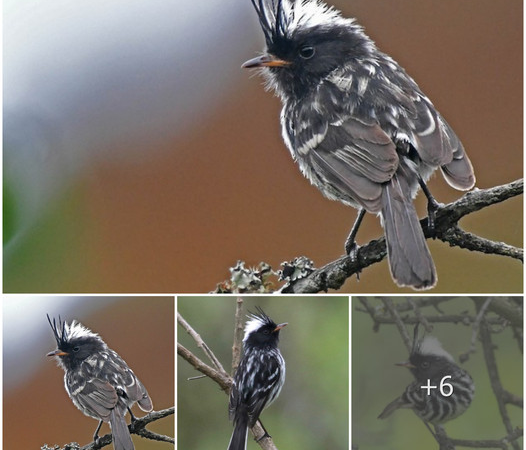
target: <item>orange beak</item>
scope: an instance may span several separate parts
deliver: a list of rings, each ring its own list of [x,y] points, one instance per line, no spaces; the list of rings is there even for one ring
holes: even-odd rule
[[[288,323],[284,323],[277,325],[277,327],[272,331],[275,332],[281,330],[282,328],[288,325]]]
[[[395,365],[408,368],[409,369],[413,369],[417,367],[415,366],[408,361],[404,361],[406,362],[395,363]]]
[[[45,356],[49,356],[47,357],[55,356],[65,356],[69,354],[66,352],[60,351],[62,350],[57,349],[57,350],[50,352]]]
[[[245,62],[241,67],[244,68],[267,67],[285,67],[291,64],[290,62],[280,59],[274,57],[274,56],[267,54],[251,59]]]

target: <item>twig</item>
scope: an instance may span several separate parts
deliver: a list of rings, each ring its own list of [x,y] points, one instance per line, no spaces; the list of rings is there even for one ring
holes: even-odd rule
[[[412,308],[419,322],[423,324],[427,332],[431,332],[433,329],[433,327],[422,313],[420,309],[416,304],[412,298],[407,298],[407,302]]]
[[[145,428],[148,424],[174,414],[175,407],[171,407],[160,411],[153,411],[143,417],[137,419],[128,426],[130,433],[139,435],[147,439],[156,440],[175,444],[175,439],[171,437],[152,432]],[[112,441],[112,434],[109,433],[99,438],[98,445],[93,442],[81,447],[76,443],[65,444],[62,449],[58,446],[50,447],[44,445],[41,450],[94,450],[110,445]]]
[[[447,434],[443,426],[441,425],[434,425],[435,433],[432,434],[439,445],[439,450],[455,450],[455,446],[450,439]]]
[[[517,304],[511,299],[507,297],[495,297],[489,307],[489,311],[493,312],[498,315],[506,319],[512,326],[517,327],[523,328],[523,309],[517,306]]]
[[[243,320],[242,313],[243,299],[238,297],[236,304],[235,321],[234,340],[232,350],[232,374],[234,374],[238,366],[241,359],[241,355],[243,334]]]
[[[487,189],[477,189],[466,194],[458,200],[449,204],[440,206],[436,213],[435,237],[453,246],[457,246],[475,251],[506,256],[523,261],[523,250],[500,242],[494,242],[474,235],[461,230],[458,225],[458,221],[465,216],[489,206],[519,195],[523,193],[523,180],[521,179],[508,184]],[[387,255],[385,241],[383,237],[377,240],[373,240],[359,248],[357,258],[343,256],[336,260],[289,284],[282,289],[282,293],[314,293],[331,289],[340,289],[345,281],[351,276],[360,272],[367,267],[382,260]],[[427,218],[420,220],[426,238],[431,237],[428,229]]]
[[[514,431],[506,408],[506,404],[503,397],[504,390],[501,383],[495,356],[494,349],[488,324],[483,320],[480,327],[480,335],[490,381],[498,406],[501,417],[507,432],[509,435]],[[482,309],[481,299],[474,299],[478,310]],[[520,446],[514,441],[510,443],[515,450],[520,450]]]
[[[460,447],[477,448],[497,448],[506,450],[512,442],[514,442],[518,439],[523,436],[523,429],[517,428],[506,436],[499,440],[471,440],[451,439],[451,442]]]
[[[463,363],[469,359],[469,354],[475,353],[476,349],[476,342],[479,332],[480,324],[493,298],[489,297],[491,298],[486,299],[484,303],[479,310],[475,319],[472,326],[472,333],[470,345],[469,349],[464,353],[459,356],[459,360]]]
[[[359,302],[363,305],[365,309],[369,314],[374,322],[373,329],[376,332],[378,332],[380,324],[380,322],[376,320],[376,312],[375,308],[371,306],[368,302],[367,298],[362,297],[358,297]],[[356,309],[359,310],[359,308]]]
[[[189,325],[179,312],[177,314],[178,322],[190,335],[196,342],[198,347],[202,349],[217,370],[221,372],[225,375],[227,374],[222,365],[208,346],[202,339],[200,335]]]
[[[217,370],[209,366],[202,361],[190,351],[183,346],[182,344],[178,343],[177,346],[177,350],[179,355],[193,366],[194,368],[207,376],[217,383],[222,389],[228,392],[232,383],[231,377],[227,374],[225,375]]]
[[[394,306],[392,300],[389,298],[381,298],[382,301],[391,314],[395,323],[408,350],[410,353],[412,348],[413,343],[398,312]]]

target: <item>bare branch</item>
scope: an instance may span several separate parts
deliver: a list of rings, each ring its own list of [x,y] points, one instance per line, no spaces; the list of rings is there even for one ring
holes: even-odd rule
[[[513,427],[506,408],[506,404],[504,400],[504,390],[501,383],[494,351],[494,346],[492,342],[491,335],[488,324],[484,321],[482,321],[480,329],[480,335],[483,347],[484,354],[491,385],[496,399],[502,420],[508,434],[514,433]],[[481,299],[474,299],[476,306],[479,311],[482,307]],[[511,444],[514,450],[520,450],[520,446],[514,440]]]
[[[495,242],[464,231],[459,227],[458,222],[464,216],[519,195],[523,193],[523,180],[519,179],[506,185],[498,186],[488,189],[476,189],[467,193],[456,201],[446,205],[441,205],[436,213],[435,234],[432,237],[428,229],[427,217],[420,221],[426,238],[433,237],[451,245],[483,253],[500,255],[523,261],[523,250],[500,242]],[[377,240],[373,240],[359,248],[357,257],[353,259],[346,255],[339,258],[318,269],[313,270],[306,276],[290,281],[280,290],[284,293],[315,293],[332,289],[339,290],[349,277],[362,271],[367,267],[383,260],[387,253],[384,237]]]
[[[409,352],[411,352],[412,344],[412,340],[408,333],[402,320],[398,312],[394,306],[392,300],[389,298],[383,298],[381,299],[385,306],[389,311],[393,318],[395,324],[396,324],[405,345]]]
[[[217,370],[221,372],[225,375],[228,375],[217,358],[207,345],[202,339],[200,335],[187,323],[180,313],[177,314],[178,319],[178,323],[185,329],[196,342],[198,347],[202,349]]]
[[[412,298],[407,298],[408,303],[412,308],[419,322],[423,324],[427,332],[431,332],[433,329],[433,327],[422,313],[420,309]]]
[[[497,448],[507,450],[510,444],[515,443],[516,440],[523,436],[523,431],[521,428],[517,428],[506,436],[499,440],[470,440],[450,439],[451,443],[460,447],[475,448]]]
[[[459,356],[460,362],[464,362],[468,360],[470,354],[475,353],[476,349],[476,342],[479,332],[480,324],[493,298],[489,298],[485,300],[485,301],[478,312],[472,327],[472,335],[471,339],[470,348],[464,353]]]
[[[232,383],[232,379],[229,375],[225,375],[213,368],[209,366],[202,361],[190,351],[178,342],[177,347],[178,355],[179,355],[193,366],[194,368],[207,376],[217,383],[222,389],[228,392]]]
[[[241,355],[243,334],[243,317],[242,312],[243,300],[242,298],[238,298],[236,303],[235,322],[234,341],[232,349],[232,374],[234,374],[238,366],[241,359]]]
[[[155,440],[175,444],[175,439],[171,437],[152,432],[144,427],[149,424],[174,414],[175,408],[171,407],[160,411],[153,411],[143,417],[137,419],[128,426],[130,433],[139,435],[147,439]],[[81,447],[76,443],[65,444],[63,449],[56,445],[52,447],[45,445],[40,450],[94,450],[102,448],[111,444],[112,440],[112,435],[109,433],[99,438],[97,445],[93,442],[82,447]]]

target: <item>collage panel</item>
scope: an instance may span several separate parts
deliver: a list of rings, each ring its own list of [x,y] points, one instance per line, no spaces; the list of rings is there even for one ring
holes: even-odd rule
[[[177,296],[178,323],[177,332],[178,350],[177,390],[178,394],[177,439],[178,449],[216,449],[243,450],[246,424],[260,415],[264,427],[276,447],[291,450],[314,450],[322,448],[345,450],[349,448],[349,343],[348,297],[344,296]],[[203,351],[204,344],[215,357],[222,368],[223,376],[213,380],[206,377],[189,362],[192,354],[208,366],[214,367],[210,357]],[[235,373],[233,393],[226,395],[231,384],[233,349],[240,351],[244,346],[243,356]],[[262,445],[270,443],[262,428],[255,427],[256,435]],[[246,444],[248,450],[260,448],[249,431]],[[198,334],[203,343],[199,348],[190,330]],[[278,397],[275,390],[282,383],[282,387]],[[277,348],[283,359],[276,355]],[[229,414],[236,425],[229,421]]]
[[[48,449],[79,448],[91,444],[98,429],[99,444],[107,448],[126,450],[149,450],[174,448],[175,425],[174,420],[174,332],[174,297],[102,296],[17,296],[3,296],[3,449],[38,448]],[[151,436],[137,435],[145,430],[166,441],[158,442]],[[131,421],[128,407],[136,418],[143,420]],[[72,442],[78,442],[81,447],[67,447]],[[127,427],[131,422],[131,436]]]
[[[399,296],[395,297],[352,297],[352,450],[409,450],[455,448],[499,448],[522,449],[523,439],[523,297],[483,297]]]
[[[523,278],[520,249],[523,244],[522,178],[523,174],[523,1],[467,0],[308,0],[220,0],[134,1],[122,0],[78,2],[58,0],[6,0],[4,27],[4,230],[3,291],[11,293],[137,293],[207,293],[224,281],[240,259],[249,267],[264,262],[277,272],[282,262],[306,255],[317,269],[340,258],[359,206],[368,210],[356,239],[366,260],[383,261],[362,268],[360,284],[347,274],[340,293],[399,293],[397,286],[434,287],[434,293],[523,293]],[[437,202],[448,205],[462,198],[473,208],[469,213],[458,204],[436,214],[438,238],[424,240],[416,219],[426,217],[426,197],[419,187],[424,180]],[[394,259],[389,266],[385,251],[374,246],[385,233],[376,214],[382,215]],[[464,215],[458,226],[489,242],[458,234],[454,211]],[[278,48],[265,48],[276,31]],[[280,32],[300,40],[280,39]],[[267,60],[252,60],[264,52]],[[301,9],[294,20],[294,3]]]

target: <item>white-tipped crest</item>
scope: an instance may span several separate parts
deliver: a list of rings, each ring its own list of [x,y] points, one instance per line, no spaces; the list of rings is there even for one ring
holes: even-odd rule
[[[321,25],[334,24],[348,24],[355,19],[347,19],[342,17],[340,12],[333,7],[326,4],[318,0],[283,0],[283,8],[286,16],[293,18],[289,24],[289,31],[292,32],[297,29],[302,28],[304,29]]]
[[[70,324],[66,323],[65,328],[68,341],[69,340],[75,339],[83,337],[89,337],[100,338],[99,335],[93,332],[89,329],[80,323],[75,320],[73,320]]]
[[[253,332],[264,326],[266,322],[261,317],[254,315],[250,315],[252,316],[247,316],[250,320],[246,322],[245,327],[245,332],[243,340],[244,343],[247,340],[249,335]]]
[[[437,338],[432,336],[426,336],[422,341],[419,347],[419,353],[425,355],[432,355],[444,357],[450,361],[454,362],[454,358],[445,350],[443,349],[441,344]]]

